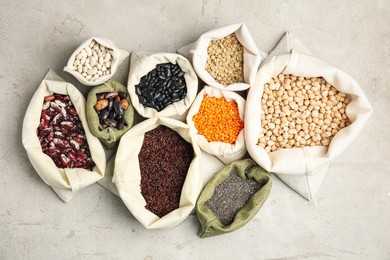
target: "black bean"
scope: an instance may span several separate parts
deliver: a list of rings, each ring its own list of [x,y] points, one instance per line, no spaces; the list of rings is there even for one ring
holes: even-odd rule
[[[96,94],[96,98],[99,100],[104,99],[106,94],[107,94],[107,92],[103,92],[103,93]]]
[[[184,78],[184,73],[178,64],[166,63],[161,64],[157,64],[155,68],[147,74],[142,77],[140,82],[136,88],[136,94],[138,95],[140,103],[144,106],[153,108],[159,111],[163,110],[167,106],[184,98],[186,91],[186,86]]]
[[[138,96],[141,95],[141,91],[140,87],[137,87],[136,85],[135,90],[135,91]]]
[[[143,94],[144,97],[147,98],[151,97],[152,93],[152,91],[148,90],[149,91],[145,91]]]
[[[114,104],[114,109],[117,114],[119,113],[123,113],[123,109],[122,106],[121,101],[115,101]]]
[[[111,111],[108,117],[110,119],[114,119],[116,115],[115,110],[111,110]]]
[[[99,118],[101,121],[108,118],[108,117],[110,113],[106,107],[105,109],[101,110],[99,114]]]
[[[123,117],[117,121],[117,127],[119,130],[123,129],[125,122]]]
[[[146,103],[146,99],[142,96],[139,96],[139,100],[141,104],[145,104]]]
[[[118,94],[118,92],[109,92],[111,93],[107,93],[105,96],[106,99],[115,98]]]
[[[105,124],[109,126],[116,127],[117,127],[117,121],[113,119],[106,119],[102,122]]]
[[[107,108],[108,108],[109,111],[111,111],[113,107],[114,101],[113,99],[109,99],[109,103]]]
[[[127,95],[125,92],[119,92],[118,94],[121,98],[122,99],[126,99]]]
[[[159,74],[158,75],[159,78],[164,80],[165,78],[166,80],[166,76],[161,73]]]

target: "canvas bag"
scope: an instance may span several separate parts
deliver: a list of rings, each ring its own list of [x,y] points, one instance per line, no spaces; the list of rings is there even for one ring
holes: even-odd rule
[[[239,23],[218,28],[205,33],[200,36],[198,40],[190,44],[179,49],[177,52],[186,57],[191,61],[197,74],[207,85],[224,90],[239,91],[247,89],[250,87],[254,80],[259,66],[262,60],[267,56],[266,53],[258,49],[247,27],[243,23]],[[228,86],[225,86],[217,82],[205,69],[208,55],[207,50],[211,40],[216,40],[224,38],[234,32],[238,40],[244,46],[244,62],[243,66],[244,79],[244,83],[235,83]]]
[[[104,177],[99,180],[98,179],[98,184],[102,186],[114,194],[119,197],[120,196],[117,188],[113,182],[112,180],[113,178],[115,166],[115,153],[109,160],[107,163],[105,172]]]
[[[145,228],[150,229],[170,228],[182,222],[193,210],[202,187],[201,162],[201,156],[200,149],[197,144],[187,125],[177,120],[169,118],[151,118],[136,125],[131,129],[122,137],[116,154],[114,174],[113,180],[124,203],[133,215]],[[156,215],[145,208],[146,202],[141,193],[140,185],[141,177],[138,159],[138,155],[142,146],[145,133],[159,126],[164,125],[175,131],[188,142],[192,144],[194,151],[194,157],[190,165],[181,193],[179,208],[174,210],[161,218]]]
[[[85,97],[71,84],[66,82],[53,72],[49,71],[39,86],[31,100],[26,112],[23,123],[22,136],[22,141],[31,163],[36,171],[45,183],[53,188],[53,189],[63,201],[67,202],[71,200],[77,191],[95,182],[103,177],[106,165],[106,154],[99,140],[89,131],[85,111]],[[93,161],[97,164],[92,171],[80,168],[57,168],[51,158],[47,155],[43,153],[36,131],[40,122],[43,101],[44,97],[53,93],[69,95],[81,121],[83,126]]]
[[[94,87],[88,94],[86,108],[86,112],[87,116],[88,124],[93,135],[99,138],[105,146],[105,147],[110,149],[114,147],[120,139],[125,132],[130,129],[133,123],[134,115],[134,110],[131,104],[127,90],[123,85],[116,81],[110,80],[99,86]],[[102,93],[104,92],[123,92],[127,94],[127,100],[129,104],[128,108],[125,110],[123,116],[127,125],[126,125],[120,130],[113,127],[109,127],[103,130],[99,130],[99,117],[94,107],[97,101],[96,94]]]
[[[234,92],[230,91],[226,91],[206,86],[203,90],[199,92],[187,116],[187,123],[194,134],[197,135],[198,144],[201,149],[219,158],[222,162],[226,164],[231,162],[242,158],[246,154],[246,150],[244,134],[244,129],[241,130],[236,140],[235,144],[224,143],[222,142],[208,142],[204,135],[199,135],[194,122],[192,118],[198,113],[205,94],[210,97],[214,97],[218,98],[223,97],[229,102],[234,100],[238,106],[239,113],[241,120],[244,120],[245,112],[245,99],[238,94]]]
[[[209,182],[202,191],[196,205],[196,212],[201,225],[201,229],[198,235],[203,238],[232,232],[242,227],[251,221],[258,212],[267,199],[271,189],[272,183],[269,173],[260,167],[251,159],[245,159],[236,161],[226,166],[216,173],[214,177]],[[212,197],[216,188],[227,179],[232,172],[235,172],[240,178],[252,178],[262,185],[256,193],[254,193],[248,201],[236,214],[232,223],[226,226],[220,222],[220,221],[213,211],[204,204]]]
[[[311,55],[299,40],[287,32],[261,67],[247,97],[245,123],[245,138],[249,154],[258,164],[266,170],[274,173],[289,186],[306,199],[315,201],[315,194],[320,186],[331,161],[339,156],[356,138],[371,114],[371,107],[359,84],[344,72]],[[281,72],[298,76],[304,76],[308,77],[321,76],[338,90],[351,95],[351,101],[346,109],[346,114],[353,124],[340,130],[334,137],[328,147],[320,146],[311,146],[300,148],[283,149],[268,153],[256,143],[261,129],[261,122],[260,118],[261,108],[261,102],[264,86],[272,76],[276,76]]]
[[[202,161],[201,165],[202,183],[201,187],[203,188],[209,181],[219,170],[225,166],[218,158],[203,151],[201,151],[201,155]],[[115,154],[107,163],[106,167],[106,171],[103,178],[98,181],[98,184],[102,186],[114,194],[119,196],[118,190],[112,180],[114,172],[115,162]],[[190,213],[194,213],[195,209]]]
[[[159,117],[168,117],[183,121],[185,120],[186,113],[194,100],[198,90],[198,78],[189,61],[181,55],[170,53],[158,53],[152,54],[144,52],[133,52],[131,56],[131,60],[127,86],[133,106],[141,116],[146,118]],[[169,105],[159,112],[153,108],[143,106],[139,101],[139,99],[135,91],[135,86],[139,84],[141,78],[154,69],[158,64],[162,64],[164,63],[169,63],[178,64],[183,72],[185,73],[184,77],[186,82],[187,89],[187,93],[184,99],[181,100]]]
[[[127,51],[117,48],[111,40],[104,38],[92,37],[87,40],[80,45],[72,54],[69,59],[67,64],[64,68],[64,72],[65,71],[73,75],[78,81],[84,85],[89,86],[94,86],[102,84],[111,78],[116,72],[118,68],[129,55]],[[73,63],[78,53],[92,42],[92,40],[108,48],[112,49],[111,54],[112,58],[111,67],[111,73],[100,77],[94,82],[89,81],[85,78],[76,70],[75,71]]]

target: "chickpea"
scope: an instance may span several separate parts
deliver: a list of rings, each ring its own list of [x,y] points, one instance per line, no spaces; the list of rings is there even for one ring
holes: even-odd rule
[[[346,114],[346,108],[351,100],[350,96],[345,93],[340,92],[322,78],[314,77],[304,77],[285,74],[279,74],[264,85],[264,91],[261,101],[262,112],[260,117],[262,128],[261,134],[258,139],[258,144],[268,152],[272,152],[280,149],[287,148],[310,146],[328,146],[336,133],[341,129],[350,125],[351,123]]]

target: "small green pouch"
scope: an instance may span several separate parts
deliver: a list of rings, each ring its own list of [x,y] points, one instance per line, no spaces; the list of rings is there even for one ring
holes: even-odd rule
[[[201,193],[196,204],[196,212],[201,225],[199,236],[203,238],[232,232],[242,227],[246,224],[250,222],[260,209],[268,197],[271,187],[271,181],[270,174],[263,169],[250,159],[246,159],[233,162],[227,165],[214,175],[214,177],[210,180]],[[236,173],[239,178],[252,178],[260,184],[259,190],[253,194],[244,206],[236,214],[231,224],[224,226],[213,211],[204,204],[213,196],[213,195],[217,187],[227,179],[232,172]]]
[[[95,87],[88,93],[87,101],[86,106],[86,112],[88,124],[91,132],[95,136],[101,140],[105,147],[109,149],[113,148],[124,134],[132,127],[134,116],[134,109],[130,101],[129,94],[127,90],[123,85],[116,81],[110,80],[103,84]],[[100,131],[99,126],[99,118],[97,113],[94,107],[97,101],[96,95],[103,92],[123,92],[127,94],[126,100],[128,101],[129,105],[127,109],[124,112],[125,126],[120,130],[113,127],[109,127]]]

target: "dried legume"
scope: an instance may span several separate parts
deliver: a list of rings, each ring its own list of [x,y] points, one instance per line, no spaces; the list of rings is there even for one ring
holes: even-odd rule
[[[86,47],[81,50],[75,57],[73,64],[73,70],[79,72],[87,81],[94,82],[100,77],[111,74],[111,70],[112,56],[113,50],[100,44],[93,40],[92,40],[90,44]]]
[[[251,178],[242,178],[238,176],[235,172],[232,172],[221,184],[216,187],[214,193],[210,199],[205,202],[205,206],[211,209],[220,221],[220,222],[226,226],[232,223],[238,211],[246,204],[253,194],[255,194],[261,187],[260,183],[255,180]]]
[[[321,77],[302,77],[286,74],[279,74],[264,85],[264,92],[261,101],[262,112],[261,119],[262,132],[260,134],[258,141],[258,145],[264,148],[266,151],[271,152],[284,148],[288,148],[310,146],[328,146],[337,132],[351,123],[346,114],[346,107],[350,101],[350,96],[344,93],[340,92],[327,82]]]
[[[53,161],[58,168],[84,168],[90,170],[96,165],[92,160],[85,134],[82,124],[68,95],[53,94],[45,97],[42,111],[40,123],[37,129],[37,133],[42,149],[43,153],[47,154]]]
[[[159,127],[145,133],[142,147],[138,156],[141,175],[141,193],[145,199],[146,203],[145,208],[160,217],[162,217],[179,207],[181,192],[190,164],[194,156],[194,152],[191,144],[187,142],[175,131],[165,126],[157,126]]]
[[[225,86],[230,85],[234,83],[244,82],[243,75],[243,57],[244,49],[240,42],[236,38],[235,34],[231,34],[219,40],[212,40],[208,47],[208,55],[206,63],[206,71],[219,83]]]
[[[141,104],[146,107],[150,107],[160,111],[169,105],[183,99],[187,93],[187,88],[183,72],[178,64],[166,63],[162,64],[159,64],[151,71],[146,75],[142,77],[139,84],[135,86],[135,91]]]
[[[128,105],[127,97],[127,93],[121,92],[104,92],[96,94],[97,101],[94,107],[99,117],[99,123],[100,121],[99,129],[102,130],[108,127],[113,127],[121,130],[126,124],[124,117],[124,111],[127,109]]]
[[[244,126],[244,122],[240,119],[237,103],[234,101],[227,102],[225,98],[223,97],[218,98],[205,95],[198,112],[192,119],[195,123],[195,127],[200,135],[204,135],[208,142],[222,142],[232,144],[234,144],[240,132]]]

